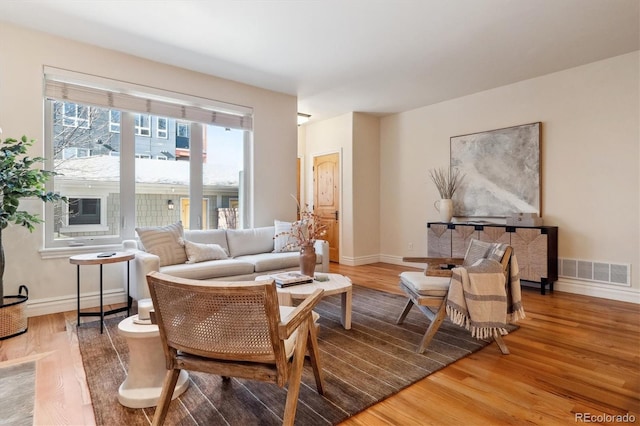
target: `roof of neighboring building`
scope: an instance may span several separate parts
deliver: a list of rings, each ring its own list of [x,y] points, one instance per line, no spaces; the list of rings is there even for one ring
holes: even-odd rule
[[[60,174],[55,179],[73,180],[78,179],[96,181],[118,181],[120,177],[120,158],[116,156],[91,156],[64,160],[56,162],[55,171]],[[136,183],[157,184],[189,185],[190,173],[188,161],[179,161],[148,159],[136,159],[135,167]],[[204,163],[203,168],[203,186],[214,186],[237,187],[239,183],[239,170],[235,167],[229,165]]]

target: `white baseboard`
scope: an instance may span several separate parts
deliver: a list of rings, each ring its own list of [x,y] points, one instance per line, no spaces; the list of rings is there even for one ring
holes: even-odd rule
[[[359,266],[374,263],[381,262],[378,255],[370,255],[368,256],[363,256],[355,258],[351,257],[341,256],[340,263],[350,266]]]
[[[28,299],[26,312],[28,317],[71,311],[77,311],[77,299],[75,295],[60,298],[38,299]],[[103,292],[103,305],[126,303],[126,292],[123,290],[108,290]],[[81,309],[99,307],[99,294],[82,296],[80,302]]]
[[[378,261],[380,262],[392,264],[397,265],[406,266],[410,268],[415,268],[422,269],[426,268],[426,263],[403,262],[402,257],[398,256],[390,255],[380,255]]]
[[[561,278],[554,283],[554,290],[583,295],[632,303],[640,304],[640,290],[627,287],[622,288],[604,284],[574,280],[565,278]]]

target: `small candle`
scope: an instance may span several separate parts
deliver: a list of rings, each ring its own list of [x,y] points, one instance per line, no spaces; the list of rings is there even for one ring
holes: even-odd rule
[[[141,320],[149,320],[150,318],[150,312],[153,308],[153,304],[151,299],[143,299],[138,301],[138,318]]]

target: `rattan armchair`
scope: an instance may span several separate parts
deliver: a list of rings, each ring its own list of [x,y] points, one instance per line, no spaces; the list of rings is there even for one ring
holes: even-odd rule
[[[226,379],[234,377],[272,382],[283,388],[288,383],[288,388],[282,424],[290,425],[294,423],[305,353],[308,353],[315,378],[317,391],[323,395],[323,381],[312,311],[322,296],[323,290],[319,289],[301,303],[285,319],[281,317],[274,280],[226,283],[208,282],[179,278],[153,271],[147,278],[166,359],[167,371],[158,405],[153,420],[154,426],[163,424],[171,401],[174,388],[181,369],[205,372],[219,375]]]

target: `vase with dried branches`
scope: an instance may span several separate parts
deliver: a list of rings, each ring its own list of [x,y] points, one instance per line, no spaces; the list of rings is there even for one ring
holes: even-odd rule
[[[459,188],[465,176],[457,169],[451,167],[447,169],[443,168],[435,169],[431,169],[429,172],[432,180],[436,186],[441,198],[434,203],[434,206],[439,213],[442,222],[450,222],[453,216],[453,203],[452,198],[457,189]]]
[[[316,264],[316,255],[314,245],[317,240],[322,238],[326,235],[327,227],[315,213],[311,210],[307,204],[302,208],[298,200],[292,195],[298,205],[299,219],[292,223],[291,230],[282,232],[275,237],[286,235],[290,237],[289,242],[285,245],[285,249],[299,248],[300,252],[300,267],[302,275],[307,275],[313,277]]]

